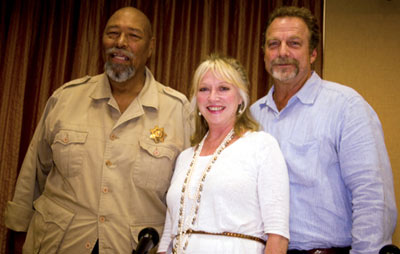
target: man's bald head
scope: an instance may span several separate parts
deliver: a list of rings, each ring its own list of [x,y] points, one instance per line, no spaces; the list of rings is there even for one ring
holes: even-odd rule
[[[106,27],[106,28],[111,24],[112,24],[115,19],[118,19],[122,17],[131,18],[129,17],[134,17],[136,22],[142,23],[141,24],[147,35],[149,39],[153,37],[153,34],[151,25],[150,21],[146,15],[143,12],[136,8],[132,7],[128,6],[130,7],[124,7],[120,9],[119,9],[111,16],[107,22]]]

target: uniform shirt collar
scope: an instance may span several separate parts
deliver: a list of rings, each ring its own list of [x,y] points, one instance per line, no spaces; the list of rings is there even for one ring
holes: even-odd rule
[[[96,84],[91,94],[90,95],[91,98],[96,100],[103,99],[108,99],[112,97],[111,89],[109,81],[107,76],[104,72],[103,74],[93,77],[89,82],[95,83]]]
[[[145,73],[146,77],[144,86],[138,96],[139,101],[143,106],[158,109],[159,105],[158,96],[158,89],[154,82],[156,82],[150,70],[146,66]],[[90,97],[94,99],[108,99],[112,97],[111,86],[107,75],[104,73],[91,79],[89,82],[98,82],[91,94]]]
[[[141,104],[145,107],[150,107],[154,108],[158,110],[159,106],[158,93],[158,86],[156,85],[156,81],[154,77],[148,68],[146,67],[145,73],[146,77],[145,83],[138,97],[140,101]]]

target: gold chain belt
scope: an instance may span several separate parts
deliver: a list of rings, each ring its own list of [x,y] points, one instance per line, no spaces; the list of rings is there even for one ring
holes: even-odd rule
[[[253,240],[261,243],[265,245],[266,243],[267,242],[263,239],[258,237],[242,234],[238,233],[225,232],[219,233],[215,233],[203,231],[197,230],[188,229],[185,233],[190,234],[200,234],[215,235],[219,235],[224,236],[241,238],[246,239]]]

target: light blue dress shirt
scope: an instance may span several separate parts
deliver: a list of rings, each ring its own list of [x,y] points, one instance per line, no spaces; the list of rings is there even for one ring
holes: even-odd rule
[[[314,72],[308,81],[288,102],[286,106],[279,112],[273,99],[274,86],[270,89],[269,93],[251,106],[252,115],[262,124],[263,130],[271,134],[278,140],[287,163],[290,181],[290,239],[289,249],[307,249],[351,246],[351,254],[377,254],[382,246],[391,243],[391,237],[395,229],[397,213],[393,185],[392,171],[384,141],[383,131],[377,115],[368,103],[353,89],[339,84],[323,80]]]

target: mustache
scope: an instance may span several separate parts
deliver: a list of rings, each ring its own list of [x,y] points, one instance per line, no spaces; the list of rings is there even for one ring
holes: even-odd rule
[[[297,60],[293,58],[283,58],[282,57],[274,59],[271,63],[273,65],[288,64],[292,64],[297,66],[299,64],[298,60]]]
[[[107,55],[117,54],[118,55],[124,55],[128,57],[130,59],[134,58],[134,54],[128,51],[123,49],[119,49],[115,47],[113,47],[106,50],[106,52]]]

